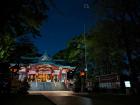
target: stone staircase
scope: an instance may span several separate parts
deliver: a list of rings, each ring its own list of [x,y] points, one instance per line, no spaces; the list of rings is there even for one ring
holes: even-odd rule
[[[63,82],[32,82],[28,83],[30,84],[30,90],[28,91],[66,91],[67,89],[64,84]]]

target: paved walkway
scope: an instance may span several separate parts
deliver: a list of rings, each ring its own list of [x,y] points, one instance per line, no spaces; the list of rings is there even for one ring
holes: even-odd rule
[[[90,98],[82,97],[74,95],[73,96],[73,92],[69,91],[31,91],[30,94],[41,94],[47,97],[48,98],[57,105],[93,105],[92,102],[92,100]]]

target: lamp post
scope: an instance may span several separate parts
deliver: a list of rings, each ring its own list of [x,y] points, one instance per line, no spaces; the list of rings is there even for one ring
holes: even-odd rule
[[[84,38],[84,54],[85,60],[84,58],[85,64],[84,63],[85,66],[84,73],[80,73],[81,79],[81,92],[85,91],[84,90],[85,84],[86,83],[85,79],[87,79],[87,69],[88,71],[87,66],[87,51],[86,38],[86,24],[84,23],[83,28],[84,28],[84,32],[83,36]],[[87,8],[88,10],[89,6],[87,2],[86,0],[84,4],[85,5],[83,5],[86,10]],[[83,71],[82,70],[82,72],[83,72]],[[86,73],[85,74],[85,72],[86,72]],[[85,77],[85,78],[84,79],[84,77]]]
[[[86,36],[85,27],[85,23],[84,25],[84,50],[85,62],[85,71],[87,71],[87,51],[86,40]]]
[[[84,35],[83,33],[84,37],[84,43],[85,47],[84,50],[85,62],[85,70],[87,73],[87,51],[86,38],[86,24],[84,22]],[[86,0],[85,1],[84,5],[83,5],[86,10],[87,8],[88,10],[89,6]]]

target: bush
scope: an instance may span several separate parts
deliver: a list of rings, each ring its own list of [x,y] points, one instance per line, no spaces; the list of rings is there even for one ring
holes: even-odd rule
[[[11,93],[13,94],[17,94],[20,89],[21,85],[20,81],[16,78],[14,77],[13,76],[11,83]]]
[[[27,78],[25,78],[21,83],[21,85],[19,91],[20,94],[28,94],[28,91],[30,87],[29,83],[27,82]]]

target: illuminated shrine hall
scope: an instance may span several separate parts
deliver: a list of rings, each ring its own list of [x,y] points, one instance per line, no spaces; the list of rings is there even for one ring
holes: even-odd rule
[[[74,69],[75,67],[61,65],[59,64],[55,64],[55,62],[49,57],[48,57],[47,53],[44,53],[44,55],[38,58],[38,62],[37,63],[33,63],[29,64],[29,66],[25,68],[22,68],[19,72],[20,76],[19,74],[20,79],[21,77],[25,77],[26,76],[22,76],[26,74],[27,77],[29,82],[55,82],[53,81],[58,82],[65,82],[67,79],[67,72]]]

